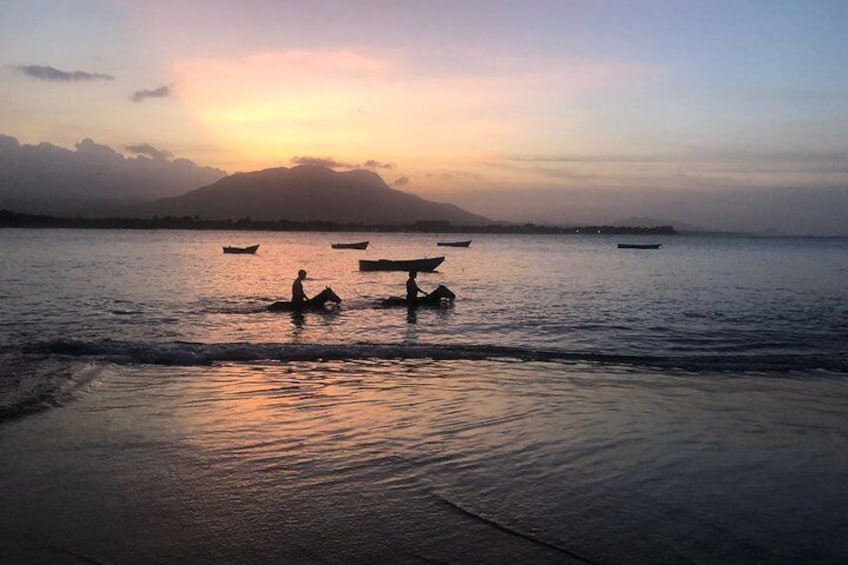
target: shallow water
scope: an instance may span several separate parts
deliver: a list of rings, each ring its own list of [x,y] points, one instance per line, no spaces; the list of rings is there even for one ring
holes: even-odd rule
[[[661,250],[617,250],[615,243],[635,236],[476,236],[470,249],[436,247],[437,234],[338,234],[316,233],[40,230],[3,230],[0,234],[4,311],[0,318],[0,338],[24,343],[56,338],[207,342],[348,343],[454,342],[632,354],[780,353],[829,355],[844,353],[848,315],[848,291],[843,279],[848,272],[848,239],[774,239],[665,236]],[[436,255],[447,256],[438,273],[420,273],[419,283],[426,290],[443,283],[459,295],[454,309],[418,312],[418,324],[411,329],[404,312],[372,308],[378,298],[403,294],[405,273],[359,273],[358,258],[412,258]],[[310,272],[305,288],[311,296],[328,284],[345,300],[336,315],[310,316],[297,328],[284,316],[260,311],[272,300],[289,297],[291,282],[300,267]],[[372,240],[368,251],[330,250],[330,243],[340,238]],[[258,255],[224,255],[221,244],[260,242]]]
[[[843,562],[848,554],[841,532],[848,528],[848,424],[844,275],[848,270],[845,240],[698,238],[668,237],[659,251],[615,250],[616,237],[475,236],[471,249],[435,248],[436,236],[413,234],[325,234],[7,230],[0,232],[2,278],[0,420],[1,550],[13,562],[101,563],[274,562],[630,563]],[[375,299],[402,291],[405,274],[356,272],[357,258],[409,258],[439,253],[448,256],[439,273],[419,275],[422,288],[444,283],[459,295],[453,308],[417,312],[372,308]],[[344,300],[336,311],[297,318],[264,312],[262,306],[285,295],[298,267],[308,269],[307,293],[330,284]],[[261,243],[259,256],[225,256],[219,246]],[[330,250],[329,242],[372,239],[367,252]]]
[[[98,562],[214,562],[246,561],[361,562],[390,558],[402,562],[783,562],[838,560],[848,554],[848,542],[836,533],[848,526],[848,490],[843,479],[848,469],[844,406],[848,385],[843,378],[823,377],[805,379],[651,372],[550,363],[493,361],[365,360],[236,364],[196,367],[107,366],[93,371],[81,397],[68,407],[5,424],[2,475],[6,493],[2,521],[2,544],[21,555],[67,552]]]

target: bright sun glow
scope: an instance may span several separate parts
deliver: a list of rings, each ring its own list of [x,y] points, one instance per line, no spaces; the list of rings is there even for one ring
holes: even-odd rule
[[[527,68],[515,74],[512,68],[486,74],[431,77],[414,72],[404,60],[365,55],[348,51],[295,51],[257,54],[239,58],[190,60],[175,66],[177,97],[219,144],[253,156],[317,153],[330,153],[355,158],[391,157],[411,159],[440,156],[453,158],[508,151],[521,147],[542,124],[560,129],[569,123],[568,104],[576,98],[627,81],[657,74],[654,68],[605,64],[574,64],[542,70]]]

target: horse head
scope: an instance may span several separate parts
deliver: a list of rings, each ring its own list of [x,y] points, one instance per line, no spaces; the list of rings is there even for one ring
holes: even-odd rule
[[[456,296],[452,291],[443,285],[439,285],[435,290],[430,293],[430,296],[433,296],[439,299],[444,299],[449,301],[453,301]]]
[[[340,297],[328,286],[319,294],[325,301],[329,301],[337,304],[342,301]]]

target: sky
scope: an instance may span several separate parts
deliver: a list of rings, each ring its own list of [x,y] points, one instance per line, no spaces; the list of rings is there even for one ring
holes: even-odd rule
[[[841,219],[833,209],[844,202],[848,175],[848,2],[837,0],[419,0],[203,0],[1,0],[0,5],[0,132],[29,144],[47,142],[70,148],[86,137],[129,154],[139,145],[233,172],[312,162],[373,169],[396,188],[461,206],[497,219],[546,222],[614,220],[617,216],[667,217],[720,229],[793,227],[796,232],[838,231]]]

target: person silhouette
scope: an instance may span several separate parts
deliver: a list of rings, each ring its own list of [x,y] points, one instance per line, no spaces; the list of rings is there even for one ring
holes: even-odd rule
[[[293,281],[292,288],[292,308],[298,310],[303,308],[308,300],[308,298],[303,289],[302,281],[305,280],[307,274],[305,270],[301,269],[298,272],[298,277]]]
[[[429,294],[419,288],[416,281],[417,273],[416,271],[409,271],[409,277],[406,282],[406,301],[408,307],[414,307],[418,305],[418,294],[420,293],[426,296]]]

